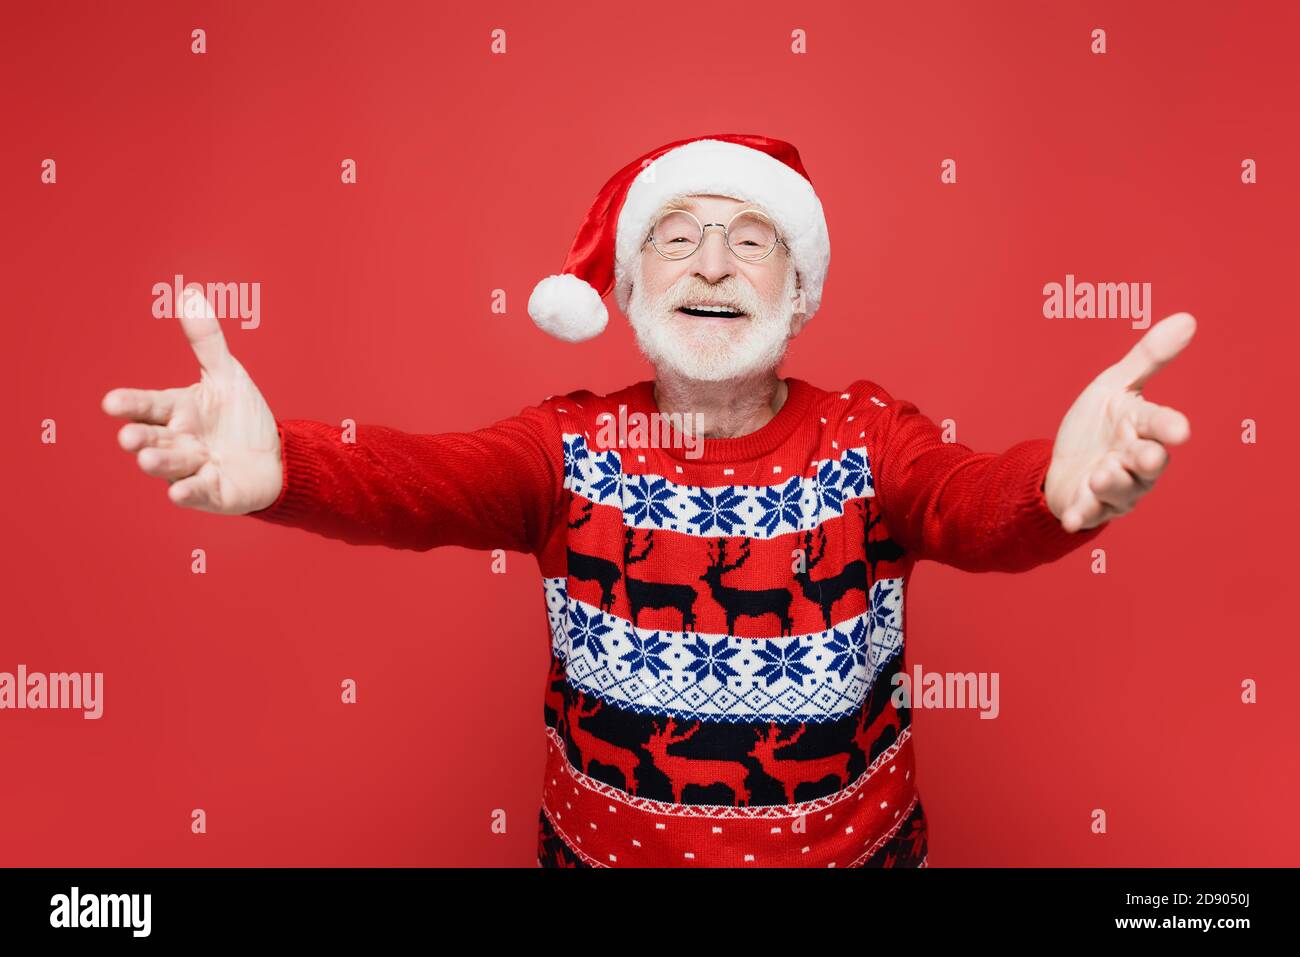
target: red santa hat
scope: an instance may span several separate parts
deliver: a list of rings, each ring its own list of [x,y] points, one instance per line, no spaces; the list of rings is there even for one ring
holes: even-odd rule
[[[681,195],[710,194],[729,196],[761,206],[774,220],[793,259],[804,295],[805,312],[809,320],[818,308],[830,256],[828,235],[822,207],[796,149],[790,143],[761,135],[720,134],[675,141],[645,154],[619,170],[602,188],[577,231],[561,273],[546,277],[535,286],[527,310],[538,327],[556,337],[573,343],[592,338],[604,331],[609,316],[602,300],[613,289],[620,309],[626,312],[630,298],[632,269],[656,214],[667,201]]]

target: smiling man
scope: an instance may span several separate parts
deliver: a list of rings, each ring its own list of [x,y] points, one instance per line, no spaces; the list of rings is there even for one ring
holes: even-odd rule
[[[538,862],[546,866],[921,866],[927,862],[926,825],[914,771],[910,710],[892,701],[893,678],[903,669],[905,592],[915,564],[926,558],[971,571],[1021,571],[1055,559],[1095,537],[1108,520],[1131,510],[1168,464],[1167,448],[1190,437],[1186,417],[1142,398],[1145,381],[1189,343],[1196,325],[1186,313],[1167,318],[1089,384],[1064,416],[1055,439],[1029,439],[998,455],[947,442],[931,420],[869,379],[828,390],[777,371],[787,346],[818,311],[830,246],[820,202],[793,146],[770,137],[724,134],[668,143],[625,166],[604,186],[577,233],[563,271],[538,283],[528,307],[537,326],[570,342],[593,337],[607,325],[604,298],[612,289],[656,375],[604,396],[578,389],[473,432],[422,435],[362,424],[353,437],[323,422],[275,419],[201,299],[190,299],[180,320],[203,371],[198,384],[160,391],[116,389],[104,396],[104,411],[131,420],[118,435],[146,473],[169,481],[169,498],[178,505],[294,526],[350,542],[420,550],[446,545],[527,552],[539,561],[550,664],[543,709],[548,754],[539,822]],[[700,443],[599,440],[603,423],[630,413],[704,424]]]

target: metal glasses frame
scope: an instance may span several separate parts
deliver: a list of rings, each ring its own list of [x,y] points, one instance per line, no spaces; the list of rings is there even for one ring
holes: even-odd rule
[[[724,246],[740,261],[750,263],[761,262],[768,258],[776,249],[778,245],[786,245],[779,232],[771,248],[759,258],[746,258],[737,253],[730,244],[730,225],[740,216],[751,211],[776,227],[771,219],[759,210],[749,208],[738,211],[726,224],[718,223],[709,223],[701,224],[699,218],[686,209],[671,208],[663,212],[655,221],[642,245],[649,242],[661,258],[678,263],[693,256],[703,245],[707,228],[717,226],[724,230]],[[700,240],[696,247],[684,256],[667,256],[654,241],[654,229],[664,217],[673,212],[681,212],[691,217],[700,227]]]

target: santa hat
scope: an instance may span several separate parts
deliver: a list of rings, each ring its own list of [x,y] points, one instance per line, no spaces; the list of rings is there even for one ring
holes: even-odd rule
[[[796,150],[790,143],[761,135],[721,134],[676,141],[651,151],[619,170],[602,188],[577,231],[561,273],[546,277],[535,286],[528,304],[528,313],[541,330],[571,343],[593,338],[604,330],[609,316],[602,300],[613,288],[620,309],[626,312],[630,298],[632,269],[656,214],[667,201],[681,195],[712,194],[729,196],[761,206],[775,221],[794,262],[804,295],[805,313],[809,320],[818,308],[830,256],[828,235],[822,208]]]

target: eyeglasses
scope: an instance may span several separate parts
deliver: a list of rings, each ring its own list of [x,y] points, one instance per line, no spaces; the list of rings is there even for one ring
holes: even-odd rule
[[[689,210],[671,209],[664,212],[657,221],[644,242],[649,242],[661,257],[671,260],[685,259],[695,253],[702,244],[705,230],[713,225],[724,229],[724,242],[733,255],[746,262],[762,261],[784,242],[771,220],[755,209],[740,210],[727,224],[715,223],[702,224]]]

